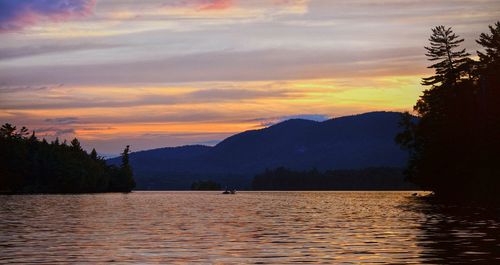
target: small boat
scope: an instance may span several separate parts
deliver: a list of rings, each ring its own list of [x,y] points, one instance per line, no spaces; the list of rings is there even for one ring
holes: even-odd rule
[[[232,189],[230,190],[226,188],[226,190],[221,194],[235,194],[236,193],[235,189]]]

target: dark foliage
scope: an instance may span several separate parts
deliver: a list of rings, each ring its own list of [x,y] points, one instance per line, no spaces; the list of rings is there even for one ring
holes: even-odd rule
[[[24,127],[18,130],[13,125],[6,123],[0,129],[0,192],[9,193],[83,193],[116,191],[117,192],[129,192],[135,185],[130,166],[127,159],[129,150],[127,146],[123,154],[124,160],[120,167],[108,166],[103,158],[97,156],[97,152],[94,150],[88,155],[75,137],[68,146],[65,141],[61,144],[58,139],[51,143],[38,140],[34,132],[29,136],[28,130]]]
[[[490,27],[491,34],[482,33],[478,42],[485,48],[485,52],[479,52],[479,63],[468,59],[465,50],[455,50],[461,41],[452,31],[441,26],[434,29],[430,39],[431,47],[427,48],[430,61],[441,60],[441,62],[430,66],[436,70],[435,75],[424,79],[422,83],[431,87],[425,91],[413,108],[420,118],[418,124],[409,120],[410,115],[406,114],[400,123],[405,130],[396,137],[396,141],[410,153],[407,174],[410,180],[425,189],[434,191],[437,196],[452,200],[500,201],[500,148],[500,21]]]
[[[194,182],[191,186],[191,190],[221,190],[221,185],[211,180],[206,180],[208,181],[198,181]]]
[[[263,173],[255,176],[252,183],[253,190],[409,190],[417,188],[410,183],[404,181],[402,169],[398,168],[369,168],[357,170],[338,170],[321,172],[315,169],[307,171],[294,171],[282,167],[272,170],[267,170]]]

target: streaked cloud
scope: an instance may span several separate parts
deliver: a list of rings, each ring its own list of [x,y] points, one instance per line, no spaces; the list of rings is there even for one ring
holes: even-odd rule
[[[91,14],[95,4],[95,0],[74,0],[70,1],[64,0],[9,0],[0,0],[0,33],[3,32],[16,31],[21,30],[28,26],[34,25],[41,21],[51,21],[56,22],[69,20],[73,18],[80,18]]]
[[[37,136],[42,138],[47,137],[61,137],[65,136],[69,138],[68,139],[75,134],[75,130],[71,128],[50,127],[45,127],[41,128],[30,128],[35,131]]]
[[[349,54],[340,49],[321,50],[291,49],[273,49],[246,51],[222,51],[199,53],[155,59],[126,62],[113,62],[102,64],[62,65],[51,65],[8,67],[3,67],[0,63],[0,79],[10,85],[49,83],[53,82],[77,85],[112,84],[124,84],[133,82],[142,83],[156,83],[210,81],[250,81],[259,80],[320,78],[326,76],[333,77],[362,76],[381,76],[391,74],[416,74],[425,72],[425,62],[419,59],[419,48],[415,47],[410,48],[360,49],[354,54]],[[30,72],[30,79],[26,80],[24,72]]]
[[[466,1],[428,0],[389,0],[385,1],[353,0],[147,0],[138,1],[106,0],[87,1],[0,0],[0,91],[0,120],[35,129],[41,136],[67,138],[78,137],[86,148],[95,147],[106,153],[118,153],[125,144],[132,144],[133,150],[196,143],[214,143],[234,133],[270,125],[285,119],[297,117],[320,119],[377,110],[410,110],[421,92],[420,79],[429,74],[424,54],[431,27],[442,24],[453,26],[455,32],[465,38],[464,47],[472,53],[479,48],[475,39],[500,17],[500,2],[493,0]]]
[[[233,0],[202,0],[199,4],[198,10],[217,10],[226,9],[232,6],[233,4]]]
[[[291,80],[232,82],[204,82],[164,85],[165,86],[147,85],[127,87],[87,87],[53,86],[45,90],[23,91],[4,93],[0,103],[4,109],[0,113],[0,119],[17,124],[27,124],[32,128],[49,128],[44,135],[50,137],[63,134],[55,132],[55,128],[68,133],[71,128],[75,134],[65,135],[68,139],[77,135],[84,143],[99,142],[106,152],[112,151],[105,141],[115,142],[119,139],[134,139],[133,143],[143,143],[136,148],[143,149],[159,143],[170,146],[219,139],[244,130],[264,127],[291,118],[303,118],[317,120],[322,120],[332,117],[383,109],[396,110],[405,110],[419,97],[419,76],[400,77],[359,78],[355,81],[349,78],[340,79]]]
[[[61,125],[77,123],[78,122],[78,118],[76,117],[61,117],[59,118],[51,118],[45,119],[46,122],[54,124],[61,124]]]
[[[88,50],[105,49],[109,49],[119,47],[119,45],[115,45],[95,43],[76,43],[72,44],[58,45],[59,44],[51,45],[42,45],[24,46],[18,47],[0,48],[0,60],[5,60],[36,56],[43,55],[48,55],[67,52]]]

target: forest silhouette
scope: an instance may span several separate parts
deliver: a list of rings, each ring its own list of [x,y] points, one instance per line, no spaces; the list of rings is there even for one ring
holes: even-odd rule
[[[396,141],[410,153],[406,174],[408,179],[426,190],[433,191],[437,198],[456,201],[500,201],[500,129],[500,22],[496,22],[494,26],[489,26],[489,33],[482,33],[477,41],[485,51],[477,51],[479,61],[472,60],[466,50],[459,47],[463,40],[449,28],[438,26],[432,29],[430,40],[430,46],[426,47],[428,60],[434,63],[428,67],[434,69],[435,74],[422,80],[422,85],[429,87],[423,93],[415,105],[414,110],[418,117],[418,122],[414,122],[410,113],[405,113],[400,123],[404,130],[396,136]]]
[[[300,191],[307,190],[398,190],[414,190],[416,187],[410,183],[404,181],[404,179],[401,168],[382,167],[374,168],[368,168],[353,170],[328,170],[323,172],[316,169],[305,171],[295,171],[281,167],[272,170],[268,170],[255,176],[252,182],[252,189],[257,190],[296,190]]]
[[[103,158],[98,156],[95,148],[88,154],[81,146],[79,140],[75,138],[68,145],[65,141],[61,144],[58,138],[49,144],[45,139],[39,140],[36,136],[34,131],[30,134],[27,128],[23,127],[19,130],[13,125],[6,123],[0,129],[0,179],[0,192],[5,193],[83,193],[106,192],[130,192],[135,186],[132,170],[129,164],[129,145],[125,148],[122,154],[122,162],[120,166],[109,166]]]

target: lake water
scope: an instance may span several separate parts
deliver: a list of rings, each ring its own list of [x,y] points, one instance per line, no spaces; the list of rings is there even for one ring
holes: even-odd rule
[[[242,264],[289,263],[334,264],[338,263],[447,264],[451,263],[500,264],[500,216],[493,210],[433,205],[411,196],[411,192],[240,192],[235,195],[223,195],[218,192],[134,192],[129,194],[0,196],[0,263],[87,263],[91,264],[107,262],[126,263],[199,264]]]

